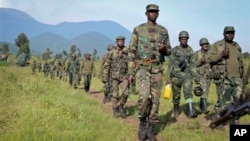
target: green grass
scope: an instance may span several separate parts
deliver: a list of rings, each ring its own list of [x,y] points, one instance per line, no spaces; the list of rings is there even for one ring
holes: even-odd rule
[[[42,73],[31,75],[31,67],[16,67],[11,59],[9,63],[0,63],[0,101],[0,141],[67,141],[134,141],[137,137],[137,132],[131,127],[120,119],[113,118],[112,115],[105,111],[101,104],[98,103],[95,98],[84,93],[82,89],[76,90],[69,86],[68,82],[64,82],[57,79],[53,80],[44,77]],[[212,130],[208,128],[209,122],[204,119],[204,115],[200,115],[198,119],[187,119],[183,113],[180,116],[181,122],[169,123],[170,116],[172,109],[172,101],[161,98],[161,103],[159,111],[160,122],[157,126],[157,135],[162,137],[169,141],[202,141],[200,140],[209,141],[213,140],[220,141],[225,141],[229,140],[229,128],[227,125],[224,130]],[[208,101],[208,108],[211,112],[216,101],[215,88],[212,84]],[[102,90],[102,84],[98,78],[94,76],[91,89]],[[137,118],[137,112],[136,107],[130,107],[129,111],[133,117]],[[240,118],[240,123],[250,123],[250,115]],[[130,95],[129,101],[137,102],[138,95]],[[181,104],[182,112],[185,108],[183,95],[182,94]],[[197,110],[199,98],[194,97],[195,107]],[[100,62],[96,62],[97,73]],[[165,79],[166,69],[163,75]]]

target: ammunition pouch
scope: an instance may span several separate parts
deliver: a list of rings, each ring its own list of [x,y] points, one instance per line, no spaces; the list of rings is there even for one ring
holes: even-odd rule
[[[182,73],[185,69],[186,71],[187,66],[187,62],[184,60],[185,61],[181,61],[178,66],[179,66],[179,67]]]

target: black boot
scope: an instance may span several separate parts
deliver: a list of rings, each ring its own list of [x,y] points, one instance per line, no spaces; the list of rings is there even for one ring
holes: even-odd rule
[[[201,113],[208,114],[210,111],[207,110],[207,101],[206,100],[208,99],[204,98],[200,98],[200,110],[203,112]]]
[[[138,136],[139,140],[146,140],[147,138],[147,123],[146,118],[140,118],[140,122],[139,127]]]
[[[149,123],[147,133],[147,137],[149,141],[156,141],[157,140],[155,136],[155,127],[156,123]]]
[[[179,104],[174,104],[174,109],[173,107],[174,112],[173,110],[174,114],[174,117],[175,119],[178,118],[179,114]]]
[[[193,104],[191,103],[187,103],[188,115],[189,118],[196,118],[198,116],[195,112],[193,108]]]
[[[122,118],[126,118],[126,113],[123,106],[121,104],[119,107],[119,111]]]

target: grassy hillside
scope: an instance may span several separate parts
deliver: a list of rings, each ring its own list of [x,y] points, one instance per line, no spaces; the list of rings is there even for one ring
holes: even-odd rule
[[[24,140],[45,141],[49,140],[60,141],[133,141],[137,139],[137,134],[132,127],[127,124],[121,119],[114,118],[102,108],[102,104],[98,103],[95,98],[85,93],[80,89],[76,90],[69,86],[67,82],[61,81],[57,79],[53,80],[44,77],[42,73],[31,75],[31,67],[20,68],[13,65],[14,58],[10,57],[10,62],[6,64],[0,63],[0,101],[0,141],[20,141]],[[205,119],[203,114],[196,119],[188,119],[183,112],[186,108],[184,104],[184,99],[182,95],[181,104],[182,112],[177,123],[171,123],[169,119],[172,111],[172,105],[171,100],[166,100],[162,98],[159,112],[160,122],[157,126],[157,131],[158,135],[169,141],[202,141],[209,141],[213,140],[220,141],[229,141],[229,128],[227,125],[224,130],[211,130],[208,126],[210,121]],[[213,106],[216,100],[215,89],[214,85],[212,85],[208,101],[209,105],[208,110],[213,111]],[[95,77],[92,82],[92,88],[98,90],[102,90],[102,84],[99,79]],[[240,123],[250,124],[250,115],[240,118]],[[137,113],[134,108],[127,108],[131,116],[137,118]],[[130,95],[129,102],[136,102],[138,95]],[[194,97],[195,107],[197,110],[199,98]],[[96,62],[96,67],[98,70],[100,62]]]

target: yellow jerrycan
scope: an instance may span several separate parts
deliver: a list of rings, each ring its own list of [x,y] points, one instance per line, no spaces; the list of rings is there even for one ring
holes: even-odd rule
[[[163,98],[168,100],[169,99],[171,98],[172,94],[172,88],[171,84],[168,84],[164,87]]]

